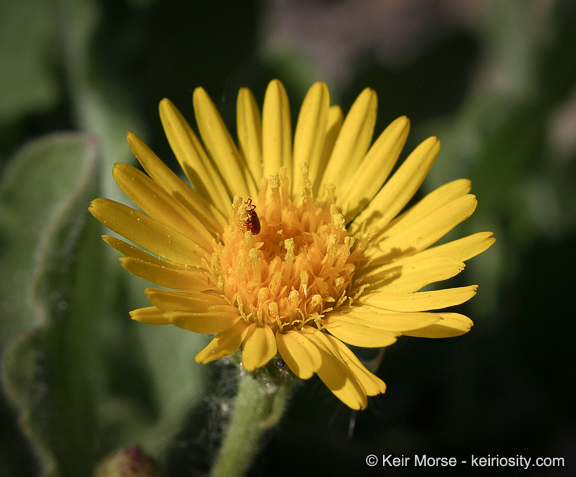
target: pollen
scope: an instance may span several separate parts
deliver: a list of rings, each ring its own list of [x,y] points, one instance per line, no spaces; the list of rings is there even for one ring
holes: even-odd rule
[[[313,206],[312,192],[307,188],[303,188],[300,201],[294,202],[290,199],[289,182],[281,171],[263,182],[257,202],[260,224],[260,232],[256,237],[249,228],[242,226],[246,213],[245,199],[238,196],[234,197],[232,218],[223,234],[223,245],[219,251],[220,281],[225,297],[238,308],[247,324],[256,323],[282,332],[301,329],[305,325],[322,327],[324,313],[345,300],[349,295],[359,253],[354,253],[355,241],[348,233],[344,226],[345,222],[334,203],[333,194],[329,194],[325,203],[320,206]]]

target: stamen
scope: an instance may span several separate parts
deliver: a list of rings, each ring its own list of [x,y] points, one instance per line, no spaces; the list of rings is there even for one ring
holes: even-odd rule
[[[297,206],[290,198],[290,184],[286,168],[262,180],[257,202],[261,228],[257,238],[245,226],[246,210],[243,198],[235,196],[232,205],[234,213],[229,226],[223,233],[221,247],[215,255],[218,259],[213,268],[225,295],[232,298],[248,323],[255,323],[259,326],[271,326],[273,330],[301,329],[304,323],[322,329],[322,317],[325,312],[341,305],[348,297],[357,263],[362,257],[362,251],[369,239],[367,235],[357,240],[347,234],[344,217],[335,205],[335,187],[331,184],[326,187],[326,201],[322,207],[315,206],[308,174],[308,164],[302,164],[300,170],[302,175],[301,200]],[[357,295],[364,289],[356,289]]]
[[[304,296],[307,297],[307,289],[308,285],[309,277],[308,273],[306,271],[302,271],[301,273],[300,271],[300,278],[301,286],[303,290]]]
[[[250,260],[252,271],[252,277],[255,282],[261,282],[261,267],[260,260],[258,256],[258,251],[255,249],[251,249],[249,253]],[[251,235],[248,231],[245,235]]]
[[[333,203],[330,208],[330,210],[332,217],[332,221],[334,226],[336,230],[345,230],[345,219],[343,215],[341,215],[337,208]]]

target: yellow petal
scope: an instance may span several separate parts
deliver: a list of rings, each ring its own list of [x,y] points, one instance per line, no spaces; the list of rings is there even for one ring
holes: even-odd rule
[[[254,194],[256,190],[252,177],[249,173],[245,163],[231,137],[215,105],[203,88],[196,88],[193,95],[193,104],[198,127],[207,152],[213,160],[218,170],[222,175],[230,197],[236,195],[247,197]]]
[[[276,340],[279,353],[292,372],[301,379],[309,379],[319,368],[321,364],[321,356],[317,347],[315,346],[298,331],[291,330],[285,333],[276,332]]]
[[[390,294],[384,291],[361,297],[361,302],[372,307],[391,311],[404,312],[413,312],[440,309],[461,304],[472,298],[476,293],[477,285],[467,286],[468,287],[453,288],[431,291],[402,294]]]
[[[380,348],[389,346],[395,343],[400,333],[378,329],[361,324],[349,319],[340,319],[337,317],[329,319],[325,329],[338,339],[353,346],[368,348]]]
[[[405,225],[414,223],[427,216],[433,212],[455,200],[469,193],[471,189],[471,181],[467,179],[457,179],[441,186],[429,193],[417,203],[392,221],[382,232],[385,232],[401,223]]]
[[[408,330],[419,329],[439,321],[440,317],[439,314],[422,312],[406,313],[387,312],[379,309],[371,308],[365,305],[358,306],[347,306],[339,307],[338,310],[329,314],[326,320],[327,324],[332,325],[327,329],[331,330],[336,328],[336,324],[341,325],[344,330],[354,327],[363,326],[370,328],[375,331],[386,331],[394,333],[399,333]]]
[[[113,168],[113,176],[118,185],[131,200],[136,205],[149,216],[190,237],[204,249],[209,252],[213,252],[214,240],[204,224],[187,209],[178,202],[159,185],[143,173],[130,165],[118,163]],[[214,222],[213,216],[209,222]]]
[[[464,315],[453,313],[440,313],[442,320],[427,327],[402,333],[407,336],[433,338],[443,338],[460,336],[468,332],[474,324],[469,318]]]
[[[310,180],[313,185],[313,191],[315,197],[319,195],[320,186],[326,167],[334,149],[337,140],[343,123],[343,114],[342,110],[339,106],[335,105],[330,107],[328,115],[325,138],[320,161],[309,165],[309,174]]]
[[[125,255],[127,260],[119,259],[122,263],[130,272],[143,278],[155,282],[149,278],[153,278],[153,272],[146,272],[142,270],[142,274],[140,274],[140,267],[145,267],[150,266],[173,272],[183,273],[190,277],[195,277],[202,279],[206,282],[208,279],[206,273],[202,267],[197,267],[191,268],[187,266],[164,260],[150,254],[119,239],[108,235],[102,235],[103,240],[115,249]],[[142,264],[136,264],[136,262],[142,262]]]
[[[464,263],[459,259],[448,256],[422,256],[422,252],[417,254],[377,268],[366,273],[362,278],[362,283],[369,283],[372,290],[395,294],[409,293],[417,291],[426,285],[451,278],[461,272],[465,267]]]
[[[308,332],[302,334],[308,339],[318,348],[322,358],[321,365],[317,372],[318,376],[331,391],[334,395],[349,407],[356,410],[365,409],[367,405],[367,396],[364,389],[355,375],[340,357],[337,351],[324,333],[313,328],[306,327]]]
[[[317,82],[309,90],[303,102],[299,115],[294,138],[294,173],[292,189],[293,193],[299,192],[302,181],[301,167],[302,163],[307,162],[309,170],[313,169],[317,171],[319,166],[324,145],[330,105],[330,98],[328,89],[325,83]]]
[[[205,272],[197,269],[189,270],[191,269],[183,270],[177,267],[171,267],[169,263],[158,264],[132,257],[123,257],[120,260],[125,269],[131,273],[158,285],[168,288],[188,292],[215,290],[217,288],[215,284],[210,282]]]
[[[247,331],[247,326],[245,320],[240,320],[232,327],[222,332],[218,333],[214,339],[202,350],[195,356],[195,362],[205,364],[222,358],[228,356],[236,351],[240,346],[243,341]]]
[[[101,223],[120,235],[140,246],[165,259],[178,263],[194,266],[201,266],[207,258],[206,252],[194,242],[179,232],[166,225],[124,205],[108,199],[100,198],[92,201],[89,210]]]
[[[136,309],[130,312],[130,315],[133,320],[138,321],[144,323],[162,325],[167,324],[171,324],[170,320],[164,315],[162,311],[152,305],[151,307],[148,307]]]
[[[398,257],[404,255],[412,255],[425,249],[436,242],[459,224],[471,216],[477,205],[477,201],[474,195],[468,194],[444,205],[418,221],[405,223],[401,222],[392,227],[385,232],[379,248],[382,257],[386,262],[390,256]],[[374,263],[378,263],[379,259],[375,258]]]
[[[365,209],[355,220],[359,224],[365,223],[366,227],[376,226],[383,229],[406,205],[421,185],[437,156],[440,149],[440,143],[437,138],[431,137],[420,144],[410,155]]]
[[[366,88],[355,101],[345,119],[333,151],[322,179],[320,190],[322,192],[323,187],[331,183],[335,185],[338,191],[349,180],[351,175],[358,167],[364,157],[371,143],[377,112],[377,96],[373,90]]]
[[[228,214],[230,210],[229,206],[225,211],[221,211],[212,203],[208,201],[211,200],[211,194],[207,194],[203,197],[193,190],[178,177],[169,167],[164,164],[148,146],[137,136],[130,132],[127,135],[127,141],[131,149],[143,168],[150,177],[193,214],[211,231],[220,234],[227,223],[226,215],[222,212]]]
[[[115,237],[104,235],[102,237],[105,242],[125,256],[134,258],[153,264],[160,266],[166,265],[178,270],[187,270],[187,267],[178,265],[164,260],[154,256]]]
[[[410,125],[409,119],[404,116],[397,119],[389,125],[371,147],[361,164],[343,184],[341,189],[337,190],[340,201],[342,212],[348,222],[364,208],[381,188],[399,157],[408,136]]]
[[[256,183],[259,184],[263,174],[262,161],[262,122],[261,115],[253,95],[248,88],[241,88],[238,95],[237,102],[237,130],[240,152],[246,160],[247,164]]]
[[[165,312],[165,314],[172,324],[179,327],[196,333],[209,334],[219,333],[228,329],[235,325],[241,318],[239,314],[235,314],[223,311],[198,312],[198,313],[179,311],[172,311],[170,312]]]
[[[443,256],[451,256],[463,261],[466,261],[478,255],[488,249],[495,241],[492,232],[481,232],[425,250],[417,255],[422,258],[433,258]]]
[[[277,347],[274,333],[269,326],[258,326],[254,323],[248,327],[246,337],[243,343],[242,352],[242,362],[245,369],[249,371],[259,368],[267,364],[277,353]]]
[[[342,360],[350,369],[356,377],[364,389],[365,393],[369,396],[373,396],[382,393],[386,392],[386,386],[383,381],[368,370],[360,361],[349,348],[337,339],[327,335],[327,338],[338,352],[339,356]]]
[[[289,179],[292,180],[292,140],[290,110],[287,94],[285,89],[281,82],[277,80],[273,80],[269,84],[265,94],[263,110],[263,165],[264,175],[267,179],[271,174],[277,173],[281,167],[286,167],[289,175]]]
[[[194,292],[190,293],[151,288],[145,290],[147,296],[151,303],[164,312],[173,311],[187,311],[210,312],[212,311],[225,312],[232,314],[238,314],[237,308],[230,305],[221,297],[204,293],[198,293]]]
[[[182,169],[195,190],[218,208],[226,218],[230,213],[229,207],[231,196],[219,171],[209,159],[203,147],[187,122],[175,106],[167,99],[163,99],[160,104],[160,115],[167,139]]]

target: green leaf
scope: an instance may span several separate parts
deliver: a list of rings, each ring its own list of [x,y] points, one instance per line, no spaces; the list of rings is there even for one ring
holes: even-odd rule
[[[88,201],[97,196],[98,178],[95,169],[95,140],[73,135],[55,135],[26,146],[11,162],[0,191],[0,224],[2,232],[2,285],[0,289],[3,314],[1,337],[12,340],[5,350],[2,369],[3,385],[20,415],[20,422],[38,457],[45,476],[66,476],[89,475],[99,459],[114,449],[134,443],[160,459],[184,424],[192,408],[204,398],[204,367],[195,363],[193,358],[207,338],[172,327],[149,326],[130,321],[128,310],[145,305],[144,282],[123,270],[116,259],[117,252],[105,247],[100,238],[101,225],[87,213]]]
[[[119,88],[103,82],[86,84],[76,91],[76,99],[78,110],[78,115],[83,130],[89,131],[99,138],[99,146],[101,150],[102,165],[101,190],[105,197],[126,203],[126,199],[114,181],[111,173],[114,163],[121,162],[131,164],[135,162],[135,158],[126,141],[126,135],[129,130],[134,132],[141,137],[144,135],[144,128],[131,103],[130,96]]]
[[[49,236],[63,219],[71,200],[76,200],[75,194],[80,194],[81,188],[90,186],[94,173],[96,148],[94,139],[71,134],[57,134],[36,141],[24,147],[13,157],[0,185],[0,267],[3,271],[0,277],[0,350],[6,341],[22,331],[31,329],[42,321],[32,300],[32,285],[37,278],[37,270],[51,245]]]
[[[98,284],[88,272],[100,258],[94,254],[94,234],[88,233],[93,224],[86,221],[86,208],[90,197],[95,193],[96,147],[93,139],[75,135],[58,134],[37,141],[28,146],[13,159],[11,168],[7,173],[1,190],[2,210],[0,217],[6,247],[3,251],[3,262],[9,259],[10,268],[3,268],[8,277],[21,267],[22,281],[17,286],[3,283],[3,303],[21,300],[22,304],[11,308],[4,321],[12,333],[18,328],[22,331],[8,346],[3,356],[2,369],[3,384],[8,396],[19,410],[21,424],[32,443],[41,463],[42,475],[89,475],[93,460],[94,412],[91,403],[97,394],[98,362],[92,358],[95,354],[94,330]],[[16,296],[7,297],[11,291]]]
[[[105,197],[123,202],[125,199],[112,179],[111,170],[114,163],[119,162],[131,163],[136,160],[126,143],[126,134],[130,129],[140,136],[144,136],[142,122],[133,104],[130,92],[123,89],[120,83],[109,81],[101,74],[103,69],[97,60],[97,35],[103,17],[102,4],[96,0],[56,0],[54,5],[57,15],[64,65],[68,78],[69,93],[76,120],[80,129],[98,137],[102,163],[101,190]],[[123,45],[119,43],[116,48],[122,49]],[[101,56],[108,53],[100,51]]]
[[[23,116],[28,113],[42,111],[54,106],[61,96],[51,58],[55,30],[53,18],[52,2],[45,0],[3,0],[0,4],[0,56],[2,63],[0,70],[0,121]]]

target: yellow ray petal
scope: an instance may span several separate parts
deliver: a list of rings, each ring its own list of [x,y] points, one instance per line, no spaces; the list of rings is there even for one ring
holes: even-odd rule
[[[431,137],[420,144],[410,155],[365,209],[354,221],[366,227],[376,226],[383,229],[405,206],[419,188],[435,160],[440,150],[440,143],[437,138]]]
[[[143,323],[161,325],[167,324],[171,324],[170,320],[163,314],[161,310],[153,306],[149,307],[136,309],[130,312],[130,315],[133,320],[138,321]]]
[[[309,379],[319,368],[321,364],[321,356],[317,347],[312,344],[309,340],[302,336],[300,332],[291,330],[285,333],[276,332],[276,340],[279,353],[292,372],[301,379]]]
[[[458,305],[467,301],[473,297],[476,293],[477,285],[471,285],[471,286],[405,294],[390,294],[385,291],[361,297],[361,303],[372,307],[390,311],[403,312],[413,312],[440,309]]]
[[[186,266],[181,266],[164,260],[154,256],[115,237],[104,235],[102,237],[105,242],[118,251],[127,257],[131,257],[159,266],[169,266],[175,269],[182,270],[187,270]]]
[[[337,190],[341,211],[348,222],[354,218],[365,207],[381,188],[399,157],[408,136],[410,125],[409,119],[404,116],[392,122],[384,131],[371,147],[358,169],[352,171],[352,176],[343,183],[341,189]]]
[[[178,202],[159,185],[139,170],[127,164],[116,163],[113,170],[113,176],[118,185],[131,200],[136,205],[149,216],[188,236],[209,253],[213,252],[215,242],[205,225],[187,209]],[[209,222],[215,222],[214,217]]]
[[[212,334],[219,333],[228,329],[235,325],[241,318],[239,314],[234,314],[229,312],[221,311],[197,312],[172,311],[170,312],[165,312],[165,314],[172,324],[179,327],[196,333],[207,334]]]
[[[195,276],[200,279],[203,277],[204,281],[209,281],[208,276],[201,266],[192,268],[172,262],[167,261],[154,256],[115,237],[103,235],[103,240],[119,252],[126,256],[126,262],[121,257],[120,261],[130,272],[149,280],[153,282],[146,276],[136,273],[136,268],[132,269],[132,260],[142,262],[142,266],[150,266],[176,273],[184,273],[191,277]],[[135,268],[141,265],[134,265]]]
[[[245,369],[249,371],[259,368],[267,364],[277,353],[277,347],[274,333],[269,326],[258,326],[254,323],[248,327],[246,337],[243,343],[242,350],[242,362]]]
[[[407,117],[402,116],[390,124],[371,147],[361,164],[353,172],[352,176],[343,183],[341,189],[337,190],[340,201],[340,208],[347,222],[351,221],[359,212],[363,210],[381,188],[401,153],[410,130],[410,122]]]
[[[422,328],[440,320],[439,314],[433,313],[416,312],[412,313],[404,313],[388,312],[363,305],[361,306],[347,306],[339,307],[338,310],[329,314],[326,320],[327,324],[341,324],[346,330],[348,326],[364,326],[375,331],[386,331],[397,333]]]
[[[145,291],[148,298],[152,304],[164,312],[173,311],[188,311],[209,312],[213,311],[226,312],[233,314],[239,314],[238,309],[228,304],[229,303],[220,296],[194,292],[190,293],[159,289],[151,288],[147,288]]]
[[[336,143],[321,182],[320,191],[327,185],[333,183],[338,190],[349,180],[351,175],[358,167],[365,155],[371,142],[377,113],[377,96],[373,90],[366,88],[355,101],[345,119]]]
[[[163,258],[174,262],[192,266],[201,266],[207,258],[206,252],[194,242],[177,231],[137,211],[117,202],[108,199],[100,198],[92,201],[89,210],[101,223],[120,235],[140,246]]]
[[[176,107],[167,99],[163,99],[160,103],[160,115],[166,136],[175,155],[182,169],[195,190],[218,208],[224,216],[229,216],[230,202],[232,196],[226,186],[219,170],[212,164],[200,142],[187,122]]]
[[[420,254],[402,259],[390,264],[379,267],[366,273],[362,277],[362,282],[370,284],[371,290],[395,294],[416,292],[426,285],[451,278],[459,273],[465,268],[465,264],[459,259],[449,256],[424,256]]]
[[[256,184],[259,184],[263,174],[262,161],[262,122],[261,115],[253,95],[248,88],[240,88],[237,100],[237,131],[240,150],[247,163]]]
[[[363,324],[359,324],[349,319],[340,319],[337,317],[333,319],[329,319],[325,329],[331,333],[335,337],[344,342],[354,346],[369,348],[380,348],[389,346],[395,343],[400,333],[390,331],[386,331],[369,327]]]
[[[310,180],[313,185],[313,190],[314,196],[319,196],[320,184],[326,167],[331,156],[342,126],[343,120],[343,114],[342,110],[339,106],[335,105],[330,107],[328,115],[325,138],[320,161],[309,165],[309,174]]]
[[[339,356],[333,346],[324,333],[313,328],[307,328],[307,332],[302,334],[308,339],[317,347],[320,352],[322,359],[321,365],[317,372],[318,376],[337,398],[343,402],[349,407],[356,410],[365,409],[367,405],[367,396],[364,389],[354,374]]]
[[[324,145],[330,105],[330,98],[328,89],[325,83],[317,82],[309,90],[303,102],[299,115],[294,138],[294,172],[292,188],[293,193],[297,193],[300,189],[302,182],[301,166],[305,161],[310,169],[318,170]]]
[[[383,381],[368,370],[360,361],[348,347],[337,339],[327,335],[327,338],[338,352],[339,356],[350,369],[359,381],[368,396],[372,396],[386,392],[386,386]]]
[[[412,224],[429,215],[433,212],[453,201],[469,193],[471,189],[471,181],[467,179],[457,179],[441,186],[429,193],[417,203],[392,221],[388,226],[383,229],[378,236],[382,235],[392,228],[397,226],[401,223],[404,225]]]
[[[238,349],[246,336],[247,326],[244,320],[240,320],[232,327],[222,332],[218,333],[214,339],[202,350],[195,356],[195,362],[206,364],[208,363],[230,355]]]
[[[256,187],[245,163],[231,137],[215,105],[203,88],[196,88],[193,95],[193,104],[198,127],[206,149],[222,175],[230,197],[237,195],[247,197],[255,193]]]
[[[292,180],[292,140],[290,110],[287,94],[285,89],[281,82],[277,80],[273,80],[269,84],[265,94],[263,110],[263,165],[264,175],[267,179],[271,174],[277,173],[281,167],[286,167],[289,175],[289,179]]]
[[[403,335],[415,337],[438,338],[456,337],[467,333],[473,325],[473,321],[464,315],[453,313],[440,313],[442,320],[438,322],[421,329],[404,332]]]
[[[170,168],[166,166],[146,144],[137,136],[130,132],[127,135],[127,141],[134,154],[146,172],[155,182],[159,184],[173,197],[192,213],[211,231],[217,233],[222,233],[223,228],[227,223],[226,217],[223,213],[229,214],[230,206],[224,211],[220,211],[213,203],[209,202],[211,196],[207,199],[203,197],[193,190],[178,177]]]
[[[125,269],[131,273],[158,285],[164,287],[187,292],[205,291],[217,289],[216,285],[210,281],[206,273],[197,269],[189,270],[184,270],[169,266],[167,262],[161,265],[136,258],[130,257],[123,257],[120,260]]]
[[[382,261],[390,261],[389,257],[396,257],[412,255],[425,249],[436,242],[459,224],[471,216],[476,208],[477,201],[474,195],[468,194],[453,201],[439,208],[428,215],[415,222],[400,222],[386,231],[379,245]],[[380,259],[375,255],[374,263],[378,263]]]
[[[478,255],[488,249],[495,241],[492,232],[481,232],[425,250],[417,255],[422,258],[431,258],[443,256],[450,256],[458,258],[459,260],[466,261]]]

